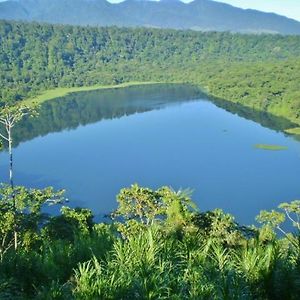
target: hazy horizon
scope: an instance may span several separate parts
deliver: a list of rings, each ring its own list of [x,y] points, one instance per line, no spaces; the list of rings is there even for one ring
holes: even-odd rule
[[[226,3],[240,8],[249,9],[253,9],[265,12],[275,13],[290,18],[300,21],[300,7],[299,0],[285,0],[284,2],[281,0],[263,0],[265,1],[257,0],[211,0],[213,1]],[[106,0],[112,3],[118,3],[124,0]],[[186,3],[193,1],[187,0],[180,0]],[[7,0],[0,0],[0,2],[9,1]]]

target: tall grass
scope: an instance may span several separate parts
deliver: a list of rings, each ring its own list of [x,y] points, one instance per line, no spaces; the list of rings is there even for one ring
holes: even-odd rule
[[[80,222],[90,216],[89,212],[69,209],[68,216],[54,217],[43,230],[39,242],[30,247],[20,247],[17,252],[12,249],[5,253],[0,263],[0,299],[77,299],[81,300],[106,299],[178,299],[245,300],[249,299],[266,300],[298,300],[300,293],[300,238],[298,232],[278,238],[270,225],[246,231],[235,223],[233,217],[218,211],[203,214],[179,210],[174,210],[171,217],[158,217],[148,224],[134,220],[129,220],[122,224],[115,222],[109,224],[93,224],[89,217],[89,222]],[[265,220],[270,220],[278,227],[277,214],[262,214]],[[170,230],[170,222],[175,219],[177,214],[181,218],[179,223],[175,220]],[[291,209],[295,210],[295,202]]]
[[[295,293],[298,289],[296,287],[286,290],[292,283],[297,284],[298,277],[293,278],[289,275],[289,280],[281,281],[280,271],[286,267],[281,263],[289,258],[282,253],[276,242],[265,245],[258,244],[247,247],[238,247],[231,249],[211,239],[205,241],[200,239],[192,246],[184,241],[176,241],[165,237],[155,229],[149,228],[146,233],[130,237],[126,240],[117,240],[113,248],[105,259],[98,259],[94,256],[92,260],[80,264],[75,271],[75,285],[74,298],[79,299],[298,299]],[[300,275],[295,264],[288,272]]]

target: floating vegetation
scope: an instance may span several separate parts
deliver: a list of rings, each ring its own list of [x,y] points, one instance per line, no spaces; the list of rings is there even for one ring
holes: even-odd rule
[[[277,145],[263,144],[257,144],[253,146],[255,147],[255,148],[264,150],[277,151],[283,150],[287,150],[289,148],[286,146]]]

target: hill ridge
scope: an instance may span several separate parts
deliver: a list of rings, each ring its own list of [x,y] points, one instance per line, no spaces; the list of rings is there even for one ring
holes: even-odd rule
[[[189,3],[185,3],[178,0],[164,0],[160,1],[140,0],[129,0],[116,4],[111,3],[106,0],[10,0],[5,2],[0,2],[0,19],[26,21],[33,21],[58,24],[104,26],[147,27],[178,29],[189,29],[205,31],[226,31],[248,33],[270,33],[291,34],[300,35],[300,22],[274,13],[267,13],[251,9],[244,9],[235,7],[231,5],[210,0],[195,0]]]

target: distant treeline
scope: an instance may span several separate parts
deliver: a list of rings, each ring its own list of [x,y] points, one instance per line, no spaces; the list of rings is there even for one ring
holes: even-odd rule
[[[99,28],[0,21],[0,101],[4,103],[11,101],[18,101],[35,95],[44,90],[59,87],[87,86],[97,84],[113,84],[131,81],[181,82],[198,84],[213,95],[259,109],[268,111],[300,123],[299,115],[300,109],[300,93],[298,88],[300,79],[300,36],[262,35],[248,35],[214,32],[201,32],[138,28],[134,29],[110,27]]]

